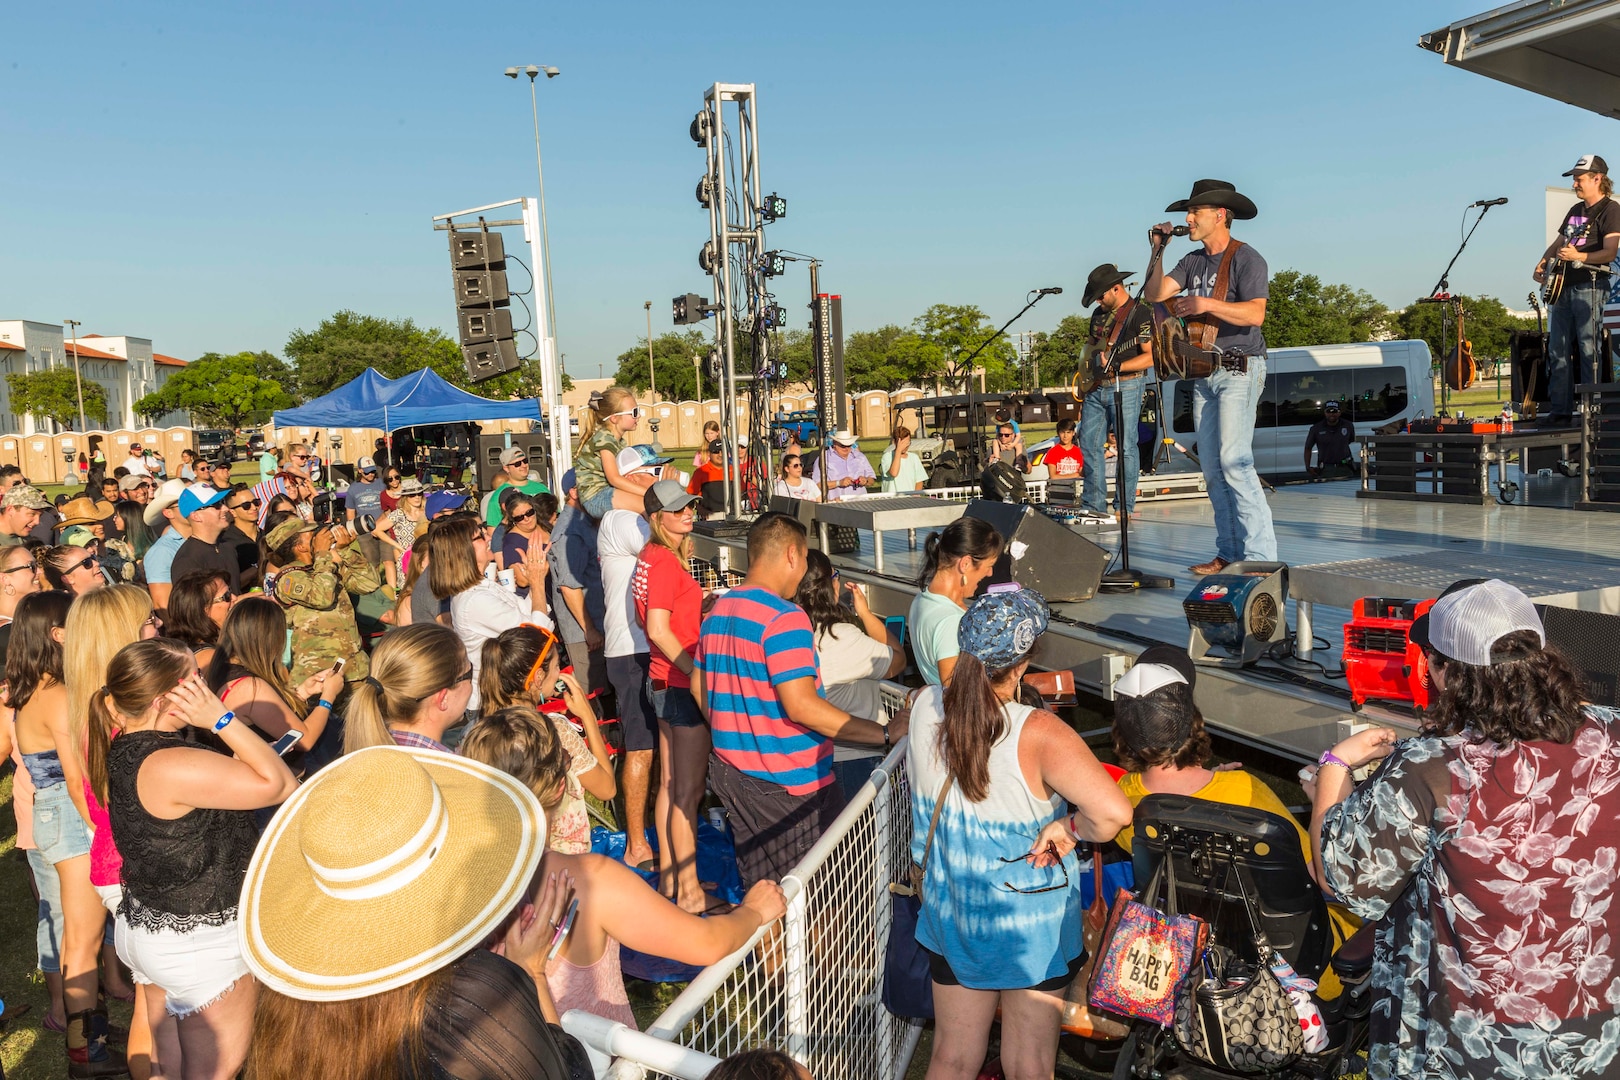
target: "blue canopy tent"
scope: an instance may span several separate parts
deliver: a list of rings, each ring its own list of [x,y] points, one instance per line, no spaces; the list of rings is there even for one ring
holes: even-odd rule
[[[541,410],[537,398],[498,401],[482,398],[452,386],[430,369],[423,369],[392,381],[368,367],[360,376],[336,390],[291,409],[275,411],[272,418],[277,427],[370,427],[388,432],[407,427],[485,420],[516,419],[541,420]]]

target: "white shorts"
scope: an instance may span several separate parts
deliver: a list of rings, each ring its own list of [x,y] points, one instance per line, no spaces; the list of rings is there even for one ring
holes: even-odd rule
[[[121,902],[123,893],[121,884],[97,885],[93,887],[111,916],[116,917],[118,908]]]
[[[116,951],[129,967],[136,982],[154,984],[165,991],[167,1013],[182,1020],[215,1002],[249,971],[240,948],[238,922],[234,919],[222,926],[203,925],[184,931],[131,926],[125,918],[117,918]]]

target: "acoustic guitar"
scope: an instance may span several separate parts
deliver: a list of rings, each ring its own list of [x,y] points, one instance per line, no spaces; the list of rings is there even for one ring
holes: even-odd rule
[[[1582,265],[1558,258],[1554,256],[1549,256],[1543,269],[1541,296],[1544,304],[1549,308],[1556,303],[1564,288],[1570,268]],[[1589,238],[1595,219],[1589,217],[1584,227],[1572,235],[1566,229],[1561,231],[1566,243],[1578,246],[1582,242]]]
[[[1467,340],[1465,328],[1465,311],[1460,299],[1454,301],[1456,308],[1456,343],[1445,359],[1442,366],[1446,385],[1451,391],[1461,391],[1471,386],[1477,376],[1471,341]]]
[[[1519,410],[1520,419],[1533,420],[1537,417],[1538,407],[1535,397],[1535,390],[1546,348],[1546,339],[1543,327],[1543,311],[1536,292],[1531,290],[1527,298],[1537,317],[1538,331],[1541,347],[1537,352],[1530,369],[1524,375],[1524,390]]]

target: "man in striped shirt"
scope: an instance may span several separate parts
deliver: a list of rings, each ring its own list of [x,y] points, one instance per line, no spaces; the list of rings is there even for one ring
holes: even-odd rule
[[[899,715],[888,724],[851,716],[822,698],[811,623],[803,610],[791,601],[804,574],[808,547],[805,527],[794,518],[774,513],[760,517],[748,531],[748,572],[743,584],[720,597],[701,627],[699,671],[694,687],[709,719],[713,743],[709,783],[727,809],[734,835],[739,872],[745,889],[762,880],[780,880],[806,854],[843,808],[845,797],[832,774],[833,739],[888,748],[906,733],[906,718]]]

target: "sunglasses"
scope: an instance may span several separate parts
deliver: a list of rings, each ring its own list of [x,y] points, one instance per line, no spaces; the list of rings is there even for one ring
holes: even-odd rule
[[[1005,439],[1010,439],[1014,437],[1014,433],[1010,432],[999,432],[998,434],[1000,438]]]
[[[26,571],[33,573],[37,569],[34,563],[31,561],[22,565],[8,569],[0,570],[0,575]]]
[[[232,505],[228,508],[235,511],[251,509],[257,510],[262,505],[261,500],[255,499]]]
[[[1003,882],[1003,887],[1011,892],[1026,895],[1033,895],[1067,889],[1070,883],[1066,865],[1060,859],[1057,865],[1063,875],[1063,883],[1035,888],[1022,888],[1014,886],[1007,882]],[[999,861],[1006,864],[1022,862],[1030,858],[1030,854],[1026,854],[1013,857],[999,857]]]
[[[228,604],[234,599],[233,594],[228,589],[210,602],[210,606],[223,603]]]
[[[535,517],[536,512],[532,509],[525,512],[511,515],[510,520],[512,524],[517,524]]]
[[[623,410],[609,415],[614,417],[621,416],[626,416],[639,417],[642,413],[641,408],[633,408],[630,410]]]
[[[385,478],[387,483],[399,483],[402,479],[400,475],[390,475]]]
[[[526,466],[528,463],[527,459],[518,459],[508,464],[508,467]]]
[[[82,569],[86,569],[98,564],[98,557],[91,555],[78,562],[67,567],[62,571],[64,575],[70,574]]]
[[[543,669],[557,642],[557,637],[549,632],[541,629],[542,641],[540,650],[523,684],[525,692],[529,691],[535,678]]]
[[[441,692],[446,692],[454,689],[462,683],[470,682],[473,677],[473,670],[470,665],[466,670],[459,675],[450,685],[438,691],[434,691],[417,700],[424,701]]]

